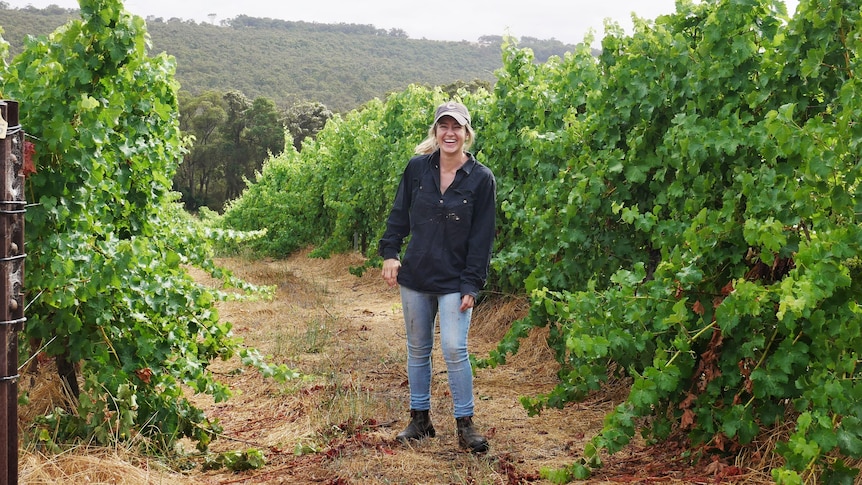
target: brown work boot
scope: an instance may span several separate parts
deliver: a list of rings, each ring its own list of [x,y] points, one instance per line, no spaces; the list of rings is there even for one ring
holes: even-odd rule
[[[402,432],[397,435],[396,439],[404,443],[410,440],[418,440],[427,437],[434,437],[436,432],[431,422],[428,409],[420,411],[410,409],[411,420],[407,427]]]
[[[488,450],[489,444],[486,438],[477,432],[473,426],[472,420],[472,416],[456,418],[456,422],[459,445],[463,448],[467,448],[474,453],[484,452]]]

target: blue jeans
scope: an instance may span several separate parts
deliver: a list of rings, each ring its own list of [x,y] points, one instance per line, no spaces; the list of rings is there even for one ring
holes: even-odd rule
[[[474,407],[473,390],[473,376],[467,348],[467,338],[473,309],[460,312],[461,297],[459,293],[440,295],[423,293],[401,286],[400,290],[407,337],[408,360],[407,367],[410,392],[410,410],[430,410],[431,400],[432,353],[434,342],[435,317],[439,314],[442,353],[447,367],[449,388],[453,401],[455,418],[473,416]]]

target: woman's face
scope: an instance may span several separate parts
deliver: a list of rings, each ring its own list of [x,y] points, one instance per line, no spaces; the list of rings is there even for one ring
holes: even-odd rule
[[[448,154],[458,154],[462,153],[466,137],[466,128],[459,124],[453,117],[445,116],[438,121],[436,128],[436,140],[441,152]]]

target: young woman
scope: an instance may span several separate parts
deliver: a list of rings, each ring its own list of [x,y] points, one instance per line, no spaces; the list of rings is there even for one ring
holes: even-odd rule
[[[446,364],[459,444],[475,453],[488,450],[488,440],[474,429],[472,420],[474,411],[472,371],[467,348],[467,339],[472,313],[478,293],[486,281],[495,231],[496,182],[492,172],[467,151],[475,137],[468,110],[462,103],[448,102],[438,107],[427,137],[417,148],[403,173],[379,248],[379,254],[384,258],[382,276],[390,286],[400,285],[407,340],[411,422],[396,438],[402,442],[436,436],[429,414],[431,399],[431,358],[434,341],[435,319],[439,316],[441,347]],[[400,257],[402,241],[411,236],[404,255]]]

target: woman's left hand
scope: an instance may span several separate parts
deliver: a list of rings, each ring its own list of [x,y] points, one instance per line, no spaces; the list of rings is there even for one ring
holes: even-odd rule
[[[460,309],[461,312],[464,312],[469,309],[474,307],[475,301],[474,296],[467,294],[469,295],[463,295],[461,304]]]

